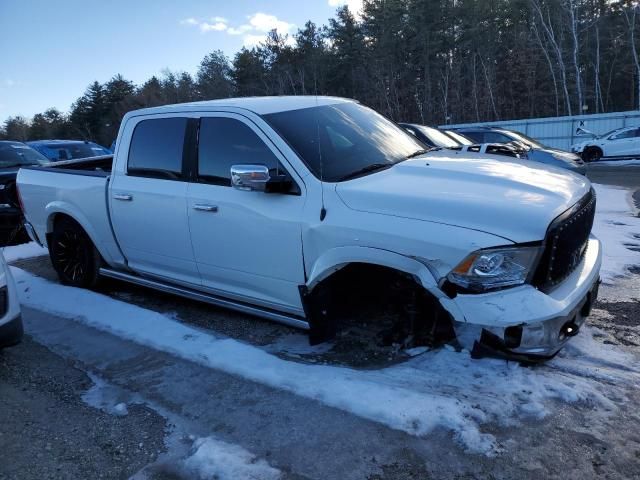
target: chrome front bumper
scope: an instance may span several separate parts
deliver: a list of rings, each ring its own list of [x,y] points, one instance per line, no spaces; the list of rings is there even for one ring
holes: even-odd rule
[[[601,243],[591,235],[585,257],[571,275],[550,292],[543,292],[530,285],[479,295],[458,295],[454,301],[459,310],[453,318],[464,320],[453,322],[458,342],[477,356],[495,355],[526,360],[543,360],[553,356],[577,333],[589,314],[598,294],[599,276],[602,256]]]

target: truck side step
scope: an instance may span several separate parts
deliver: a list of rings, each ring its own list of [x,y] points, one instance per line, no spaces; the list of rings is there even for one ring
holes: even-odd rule
[[[257,306],[247,304],[197,291],[184,287],[170,284],[106,268],[100,268],[100,275],[150,288],[190,299],[207,303],[217,306],[256,316],[292,327],[305,330],[309,330],[309,325],[307,321],[293,315],[289,315]]]

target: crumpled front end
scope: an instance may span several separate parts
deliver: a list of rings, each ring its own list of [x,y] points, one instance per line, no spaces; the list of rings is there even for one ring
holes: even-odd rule
[[[597,297],[602,254],[600,241],[590,235],[584,257],[569,276],[551,289],[544,291],[531,285],[527,285],[483,294],[459,294],[452,300],[456,310],[454,326],[459,343],[476,357],[497,356],[529,361],[544,360],[553,356],[574,336],[579,332]]]

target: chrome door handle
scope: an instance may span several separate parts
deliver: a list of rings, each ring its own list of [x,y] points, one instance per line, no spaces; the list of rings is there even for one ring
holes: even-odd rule
[[[133,199],[132,195],[128,194],[114,194],[113,197],[114,199],[124,201],[130,201]]]
[[[218,207],[213,205],[203,204],[194,204],[193,209],[201,211],[211,212],[215,212],[214,213],[218,211]]]

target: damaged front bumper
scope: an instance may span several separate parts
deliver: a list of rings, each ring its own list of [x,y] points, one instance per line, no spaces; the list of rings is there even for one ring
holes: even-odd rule
[[[545,360],[554,356],[581,327],[597,297],[602,254],[600,242],[591,235],[584,258],[569,277],[551,291],[544,292],[530,285],[526,285],[484,294],[459,294],[449,304],[449,309],[454,318],[454,326],[458,342],[465,348],[469,349],[475,357],[496,356],[527,361]]]

